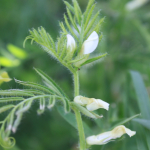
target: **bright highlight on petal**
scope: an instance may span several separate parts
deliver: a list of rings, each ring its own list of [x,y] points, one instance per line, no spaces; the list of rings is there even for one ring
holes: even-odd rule
[[[83,44],[82,48],[83,54],[88,54],[93,52],[97,47],[99,42],[99,38],[98,34],[94,31],[92,33],[88,38]]]
[[[77,96],[74,98],[74,102],[80,104],[78,105],[86,106],[86,107],[89,111],[93,111],[98,109],[101,108],[108,110],[109,108],[109,104],[108,103],[103,101],[100,99],[91,98],[87,98],[82,96]]]
[[[116,127],[111,131],[105,132],[101,134],[94,136],[96,135],[91,136],[86,139],[87,144],[92,145],[102,145],[106,144],[112,140],[117,139],[115,138],[119,138],[124,134],[128,134],[130,137],[136,134],[136,133],[135,131],[131,131],[131,130],[122,125]]]
[[[145,3],[149,1],[147,0],[133,0],[129,2],[126,4],[126,9],[129,10],[133,10],[138,8],[145,4]]]
[[[73,37],[69,34],[67,34],[67,48],[71,50],[72,51],[75,49],[76,45],[76,43]]]

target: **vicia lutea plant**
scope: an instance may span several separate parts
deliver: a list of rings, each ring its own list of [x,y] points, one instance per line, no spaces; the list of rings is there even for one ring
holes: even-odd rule
[[[2,147],[8,148],[12,147],[15,143],[14,138],[10,137],[11,131],[15,133],[24,113],[29,110],[32,105],[33,101],[39,101],[39,108],[37,111],[38,115],[44,113],[45,109],[50,109],[56,105],[55,101],[61,101],[64,107],[65,113],[70,113],[70,109],[75,113],[79,136],[79,146],[80,150],[86,150],[90,146],[95,144],[100,145],[106,144],[110,141],[120,137],[126,132],[130,137],[136,133],[123,126],[119,126],[115,128],[111,131],[103,133],[99,135],[92,135],[89,137],[85,137],[83,122],[81,117],[81,113],[91,118],[95,119],[99,119],[103,117],[102,115],[99,115],[93,112],[94,110],[101,109],[109,110],[109,104],[101,99],[89,98],[81,96],[79,92],[79,72],[82,66],[93,63],[99,60],[107,55],[107,53],[102,54],[95,57],[90,56],[92,52],[98,51],[98,46],[103,36],[100,31],[104,18],[99,19],[99,11],[94,15],[94,9],[96,5],[94,0],[89,0],[87,7],[84,13],[81,10],[76,0],[73,0],[73,5],[71,5],[65,1],[67,11],[67,15],[68,16],[64,15],[64,23],[62,22],[59,23],[61,30],[60,34],[55,43],[54,39],[46,31],[43,27],[39,27],[38,30],[34,29],[30,30],[30,35],[25,39],[24,46],[26,41],[26,40],[30,39],[32,44],[34,42],[40,45],[43,49],[45,51],[57,60],[63,65],[70,70],[73,75],[74,79],[74,100],[70,99],[58,85],[47,75],[39,69],[34,69],[43,80],[43,85],[31,82],[27,82],[21,81],[15,79],[16,82],[23,85],[29,88],[21,90],[20,89],[8,90],[0,90],[0,95],[2,96],[0,99],[0,103],[7,102],[7,105],[3,105],[0,109],[0,114],[8,110],[10,111],[4,120],[0,122],[1,126],[0,133],[0,143]],[[15,104],[17,103],[10,104],[15,101],[19,103]]]

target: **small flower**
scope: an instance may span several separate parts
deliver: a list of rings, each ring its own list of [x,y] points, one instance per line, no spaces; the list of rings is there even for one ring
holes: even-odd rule
[[[82,46],[82,50],[80,50],[84,53],[82,54],[88,54],[93,52],[93,50],[94,52],[97,47],[99,42],[99,36],[98,35],[94,30],[91,35],[90,35],[86,41],[85,40]]]
[[[99,42],[99,38],[98,34],[94,31],[93,31],[90,36],[89,36],[87,40],[85,40],[82,46],[81,53],[86,54],[92,53],[97,47]],[[74,38],[69,34],[67,34],[67,48],[69,48],[70,46],[71,50],[71,51],[75,49],[76,45]]]
[[[93,111],[97,109],[102,108],[108,110],[109,108],[109,104],[108,103],[103,101],[100,99],[91,98],[87,98],[82,96],[77,96],[74,98],[74,102],[80,104],[78,105],[86,106],[86,107],[89,111]]]
[[[11,81],[11,79],[8,74],[7,72],[4,72],[0,74],[0,84],[4,83],[2,82],[7,82]]]
[[[129,2],[126,4],[126,9],[130,11],[131,10],[137,9],[138,8],[145,4],[145,3],[149,1],[147,0],[133,0]]]
[[[69,51],[74,51],[76,46],[76,44],[74,38],[69,34],[67,34],[67,48],[71,50]]]
[[[135,131],[131,131],[131,130],[122,125],[116,127],[111,131],[105,132],[101,134],[94,136],[96,135],[91,136],[86,139],[87,144],[90,145],[102,145],[106,144],[112,140],[117,139],[115,138],[120,138],[122,135],[126,133],[127,134],[131,137],[132,136],[136,134],[136,133]]]

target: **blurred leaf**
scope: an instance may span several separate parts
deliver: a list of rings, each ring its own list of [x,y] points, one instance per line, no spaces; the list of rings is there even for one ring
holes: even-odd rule
[[[4,72],[0,74],[0,84],[4,83],[2,82],[7,82],[11,81],[11,79],[8,74],[7,72]]]
[[[137,118],[137,119],[132,120],[136,122],[137,122],[145,127],[150,130],[150,120],[142,119]]]
[[[150,119],[150,103],[149,98],[146,87],[145,86],[142,78],[139,72],[134,71],[130,71],[131,76],[133,81],[133,83],[137,97],[139,106],[141,111],[141,114],[143,118]]]
[[[0,113],[2,113],[14,107],[14,105],[5,105],[7,106],[0,107]]]
[[[142,114],[137,114],[124,120],[118,123],[112,127],[112,129],[116,127],[117,126],[122,125],[128,122],[137,117],[141,115]]]
[[[21,59],[23,59],[27,57],[27,53],[22,49],[11,44],[8,44],[7,47],[8,50],[15,56]]]
[[[19,65],[20,63],[21,62],[17,59],[13,60],[8,59],[8,58],[1,56],[0,57],[0,62],[1,66],[8,67],[14,67]]]

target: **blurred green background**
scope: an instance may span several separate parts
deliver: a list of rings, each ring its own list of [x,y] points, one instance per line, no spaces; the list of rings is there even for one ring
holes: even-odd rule
[[[98,113],[104,115],[103,119],[94,121],[83,116],[85,122],[89,125],[93,132],[93,134],[98,134],[109,129],[118,122],[137,114],[141,113],[140,117],[125,124],[130,129],[137,131],[137,135],[131,138],[125,136],[120,141],[112,142],[104,146],[93,146],[91,150],[119,150],[150,150],[150,107],[149,103],[150,85],[150,2],[148,2],[136,9],[132,10],[126,10],[128,0],[97,0],[97,10],[101,9],[101,17],[106,17],[101,30],[104,36],[96,52],[99,53],[108,52],[109,55],[102,61],[96,65],[83,68],[80,71],[80,94],[89,97],[99,98],[110,103],[110,110],[107,112],[103,110],[99,110]],[[56,39],[60,31],[58,23],[63,20],[63,15],[66,11],[65,6],[62,0],[13,0],[9,1],[5,0],[1,0],[0,5],[0,54],[1,70],[4,70],[8,72],[10,77],[20,80],[42,83],[40,78],[33,69],[33,67],[40,68],[53,78],[63,89],[68,94],[71,99],[73,99],[73,86],[72,75],[61,65],[52,58],[39,47],[35,44],[31,45],[28,41],[24,50],[23,47],[23,41],[28,34],[28,30],[42,26]],[[77,150],[78,144],[78,131],[65,121],[58,112],[56,106],[52,110],[48,110],[39,117],[36,112],[38,106],[35,102],[31,109],[25,114],[16,134],[11,135],[16,138],[16,147],[12,150]],[[0,87],[2,89],[25,88],[15,83],[13,80],[11,82],[3,83]],[[18,47],[22,49],[25,57],[21,58],[12,53],[13,50],[10,50],[10,44]],[[84,12],[88,0],[78,0],[79,4]],[[13,65],[9,66],[2,62],[3,58],[7,58]],[[1,114],[0,119],[2,119],[5,115]]]

